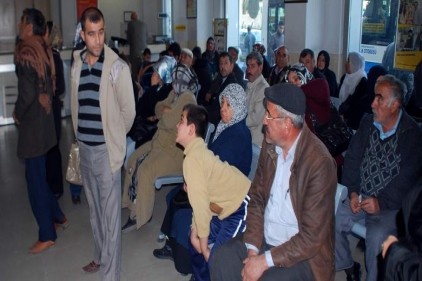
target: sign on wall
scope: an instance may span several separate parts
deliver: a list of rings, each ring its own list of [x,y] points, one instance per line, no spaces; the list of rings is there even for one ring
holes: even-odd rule
[[[79,21],[81,17],[82,13],[86,8],[93,7],[97,7],[97,4],[98,0],[76,0],[77,10],[77,21]]]
[[[214,19],[214,38],[216,46],[217,51],[219,52],[223,52],[227,50],[227,19],[217,18],[218,19]]]

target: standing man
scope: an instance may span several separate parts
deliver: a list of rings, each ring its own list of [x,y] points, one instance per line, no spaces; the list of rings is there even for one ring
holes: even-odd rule
[[[256,40],[255,36],[252,32],[251,34],[251,26],[248,26],[247,29],[247,33],[244,39],[244,46],[247,56],[253,49],[253,45],[255,44]]]
[[[252,142],[260,147],[262,146],[263,137],[264,137],[262,130],[262,122],[265,113],[265,109],[263,104],[264,96],[264,89],[270,86],[265,79],[262,74],[263,66],[263,58],[260,53],[256,52],[251,52],[246,58],[246,63],[247,67],[246,72],[246,77],[248,81],[247,86],[246,92],[248,113],[246,119],[246,124],[251,132],[252,138]]]
[[[305,95],[299,87],[288,83],[282,83],[265,89],[265,106],[266,112],[263,121],[265,128],[265,136],[256,174],[249,192],[250,200],[246,222],[247,228],[244,235],[233,239],[217,250],[211,261],[211,279],[221,281],[232,280],[308,280],[325,281],[334,280],[334,198],[337,182],[335,162],[324,145],[309,129],[304,121],[305,107]]]
[[[277,49],[275,51],[276,58],[275,59],[275,63],[270,70],[270,72],[268,82],[270,86],[283,82],[288,68],[289,68],[289,53],[287,47],[283,45],[284,46],[281,46]]]
[[[276,49],[283,45],[284,45],[284,23],[283,21],[279,21],[277,30],[276,31],[271,37],[269,43],[270,63],[271,64],[275,63],[276,58],[276,52],[275,54]]]
[[[30,204],[39,228],[37,241],[28,251],[33,254],[39,253],[53,246],[57,237],[55,223],[58,227],[67,225],[67,221],[49,187],[46,175],[46,153],[57,144],[52,106],[51,107],[54,90],[55,69],[52,51],[43,38],[46,31],[46,22],[42,13],[35,9],[24,9],[19,26],[19,41],[15,50],[15,62],[18,81],[18,96],[15,106],[13,116],[19,135],[17,149],[17,156],[25,160],[25,174]]]
[[[131,64],[132,74],[136,79],[141,63],[142,63],[141,54],[147,46],[147,37],[148,35],[147,30],[147,26],[144,22],[139,20],[137,13],[133,11],[131,14],[131,20],[128,24],[127,31],[127,38],[129,45],[130,50],[129,51],[129,56]]]
[[[365,219],[366,239],[365,261],[367,270],[366,281],[377,281],[377,256],[382,252],[382,242],[390,235],[397,235],[396,216],[400,208],[403,199],[422,173],[422,148],[420,144],[422,137],[422,131],[410,116],[403,110],[404,86],[400,80],[391,75],[379,77],[375,85],[375,98],[371,105],[373,114],[362,119],[361,123],[348,148],[344,163],[342,183],[348,187],[349,199],[339,205],[336,216],[336,238],[335,242],[336,270],[346,270],[347,280],[356,281],[361,279],[360,264],[353,261],[347,236],[355,222]]]
[[[74,62],[71,72],[71,106],[73,127],[80,149],[80,163],[85,191],[90,211],[90,220],[94,238],[94,258],[92,262],[82,268],[89,273],[101,270],[101,280],[113,281],[120,280],[121,238],[121,170],[126,150],[126,135],[132,125],[135,115],[135,105],[133,99],[133,90],[129,67],[111,49],[104,45],[105,28],[103,15],[99,9],[90,6],[83,13],[80,20],[82,28],[81,36],[87,46],[82,50],[74,52]]]

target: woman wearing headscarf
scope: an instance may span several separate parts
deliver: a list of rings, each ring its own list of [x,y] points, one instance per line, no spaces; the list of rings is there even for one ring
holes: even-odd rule
[[[193,93],[197,91],[198,85],[191,71],[184,65],[180,64],[175,67],[172,73],[172,90],[166,99],[157,103],[155,107],[155,113],[152,117],[158,121],[157,126],[157,130],[152,139],[138,148],[129,159],[124,179],[122,206],[130,208],[130,215],[128,220],[121,230],[125,233],[137,229],[149,221],[152,215],[154,205],[155,193],[154,182],[157,177],[172,174],[182,174],[183,151],[177,146],[175,142],[177,131],[176,126],[180,119],[184,105],[191,103],[196,104],[196,99]]]
[[[313,79],[313,76],[301,62],[293,65],[287,70],[285,78],[286,82],[294,84],[302,89],[305,94],[306,100],[306,107],[305,120],[309,128],[314,132],[314,128],[311,116],[311,113],[319,124],[324,124],[330,120],[330,104],[329,87],[327,81],[321,78],[317,79]]]
[[[368,100],[366,95],[367,91],[367,76],[364,69],[365,65],[365,60],[363,56],[356,52],[350,52],[346,64],[346,72],[341,79],[340,83],[339,92],[340,105],[339,110],[340,114],[342,114],[348,126],[357,131],[361,119],[368,105]]]
[[[306,104],[305,121],[310,130],[315,133],[315,126],[320,126],[329,122],[331,118],[334,118],[331,113],[332,112],[330,100],[330,92],[328,83],[324,78],[312,79],[312,75],[303,64],[299,63],[290,67],[286,73],[286,77],[285,78],[286,82],[294,84],[302,89],[306,98]],[[345,158],[340,154],[333,156],[336,162],[338,169],[338,178],[341,179],[341,169]]]
[[[317,67],[324,75],[329,85],[330,91],[330,96],[335,97],[337,97],[338,93],[338,88],[337,79],[335,73],[331,70],[329,69],[330,61],[330,57],[327,51],[323,50],[319,52],[317,59]]]
[[[158,102],[163,100],[168,97],[169,94],[172,89],[172,77],[171,75],[173,70],[176,65],[176,61],[173,57],[167,56],[163,56],[152,66],[153,72],[151,78],[151,86],[136,102],[136,116],[131,129],[128,135],[136,144],[135,148],[137,148],[148,141],[151,140],[157,129],[157,121],[155,114],[155,107]]]
[[[237,168],[245,175],[249,175],[252,158],[252,140],[250,132],[246,124],[246,116],[247,112],[246,103],[246,96],[242,87],[237,84],[229,84],[223,91],[219,98],[221,106],[220,112],[221,120],[217,126],[214,136],[208,146],[211,151],[222,160]],[[166,243],[163,248],[154,250],[154,256],[161,259],[173,259],[177,270],[184,274],[191,273],[191,266],[188,249],[190,241],[188,234],[190,228],[192,216],[192,208],[180,207],[180,193],[184,193],[186,199],[187,195],[179,186],[167,196],[167,201],[169,205],[160,231],[167,236]],[[198,258],[201,262],[205,262],[202,255],[199,254]],[[177,201],[179,203],[175,203],[176,193],[179,193]]]

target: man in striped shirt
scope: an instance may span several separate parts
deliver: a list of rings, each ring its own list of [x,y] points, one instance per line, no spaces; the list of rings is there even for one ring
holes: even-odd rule
[[[126,149],[126,135],[132,125],[135,115],[135,108],[130,71],[128,65],[117,56],[111,49],[104,45],[105,30],[104,25],[104,17],[99,9],[93,7],[85,9],[81,17],[81,36],[87,46],[82,50],[74,52],[74,62],[71,73],[72,86],[71,97],[72,120],[76,138],[80,147],[82,179],[87,199],[90,209],[90,218],[94,239],[94,260],[82,268],[86,272],[96,272],[100,270],[101,280],[120,281],[121,237],[121,171]]]

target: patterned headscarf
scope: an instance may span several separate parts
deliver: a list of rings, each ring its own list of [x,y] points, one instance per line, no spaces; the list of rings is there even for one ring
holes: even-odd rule
[[[196,74],[189,69],[186,65],[182,64],[178,64],[174,69],[172,73],[172,83],[173,89],[177,95],[179,95],[188,90],[194,94],[195,96],[197,92],[199,87],[198,80]]]
[[[285,81],[289,83],[288,78],[289,73],[293,71],[294,72],[296,73],[301,81],[301,85],[305,85],[306,84],[311,80],[313,79],[313,75],[308,70],[305,66],[305,65],[301,63],[297,63],[289,67],[285,75]]]
[[[234,83],[227,85],[223,91],[220,95],[219,99],[220,105],[223,97],[227,100],[231,107],[233,111],[233,115],[231,119],[228,123],[223,123],[225,122],[220,121],[217,127],[216,132],[214,136],[213,141],[215,141],[218,137],[224,130],[246,118],[247,113],[246,96],[243,88],[239,84]]]
[[[173,70],[177,63],[175,59],[172,57],[165,55],[160,58],[153,66],[154,71],[158,73],[160,77],[164,84],[168,84],[172,83],[172,74]]]
[[[253,51],[256,52],[261,53],[259,54],[264,55],[266,51],[266,49],[264,45],[259,43],[257,43],[253,45]]]

